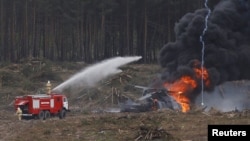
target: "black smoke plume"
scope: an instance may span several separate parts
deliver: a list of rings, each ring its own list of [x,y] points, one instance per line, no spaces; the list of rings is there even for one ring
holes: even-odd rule
[[[212,90],[215,86],[227,81],[242,80],[250,79],[250,0],[221,0],[212,10],[207,23],[208,27],[204,37],[205,48],[204,59],[204,66],[208,71],[211,83],[210,87],[205,87],[204,90]],[[195,12],[184,15],[175,26],[176,41],[170,42],[163,46],[159,55],[159,62],[161,67],[165,69],[162,75],[162,81],[173,82],[184,74],[192,76],[194,73],[192,69],[195,63],[197,66],[197,60],[201,63],[202,49],[202,44],[200,41],[200,37],[205,27],[205,18],[209,12],[205,8],[194,11]],[[199,94],[201,90],[201,84],[194,93]]]

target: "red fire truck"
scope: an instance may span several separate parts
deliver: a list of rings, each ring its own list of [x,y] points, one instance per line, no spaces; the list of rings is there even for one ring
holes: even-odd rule
[[[68,101],[66,96],[62,94],[56,93],[52,93],[50,94],[39,94],[31,95],[19,96],[15,97],[15,99],[14,106],[16,110],[19,106],[21,108],[23,117],[33,117],[45,120],[46,119],[51,117],[52,116],[59,116],[60,119],[65,118],[66,112],[69,111]]]

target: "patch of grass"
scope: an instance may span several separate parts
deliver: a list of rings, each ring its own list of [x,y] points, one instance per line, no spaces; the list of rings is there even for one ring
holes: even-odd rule
[[[16,87],[20,86],[21,83],[19,82],[21,82],[26,79],[24,78],[20,75],[17,73],[10,71],[0,71],[0,77],[2,84],[2,86],[9,86]]]
[[[24,81],[23,81],[21,85],[21,86],[23,89],[24,90],[31,91],[35,91],[36,89],[36,85],[32,82],[28,80]]]
[[[45,81],[45,82],[49,80],[56,81],[62,81],[61,77],[56,73],[52,71],[48,70],[50,71],[45,71],[39,72],[34,74],[31,78],[33,80]]]
[[[57,62],[55,63],[58,67],[59,65],[62,69],[73,70],[77,70],[79,71],[88,65],[83,62]]]
[[[87,119],[86,119],[82,119],[81,122],[80,126],[92,125],[91,124]]]
[[[46,129],[43,133],[45,135],[51,135],[51,133],[52,133],[50,129]]]

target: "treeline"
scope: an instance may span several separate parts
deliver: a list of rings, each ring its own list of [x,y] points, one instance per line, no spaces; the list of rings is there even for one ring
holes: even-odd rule
[[[190,12],[203,7],[204,2],[200,0],[0,0],[0,62],[6,61],[13,62],[17,62],[21,59],[30,57],[37,58],[43,58],[55,61],[84,61],[89,63],[115,56],[139,55],[143,57],[143,62],[148,63],[155,62],[159,51],[162,46],[168,42],[175,40],[174,25],[185,13]]]

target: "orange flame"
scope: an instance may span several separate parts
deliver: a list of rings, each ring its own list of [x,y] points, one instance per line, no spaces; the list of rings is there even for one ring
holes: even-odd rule
[[[196,79],[195,79],[190,76],[186,76],[188,75],[183,76],[179,79],[172,83],[171,84],[166,82],[164,85],[165,88],[171,92],[170,95],[172,95],[175,100],[179,103],[182,109],[182,112],[188,112],[190,109],[190,100],[187,96],[187,94],[192,92],[198,86],[198,82],[195,80],[201,80],[202,78],[202,69],[200,68],[194,68],[195,75]],[[203,79],[205,83],[206,86],[209,86],[210,82],[209,80],[209,76],[207,71],[204,67],[203,69]]]
[[[203,72],[203,81],[205,82],[205,86],[209,86],[210,85],[209,76],[207,71],[203,66],[203,71],[202,68],[194,68],[195,74],[196,72],[196,77],[200,79],[202,79],[202,70]]]

